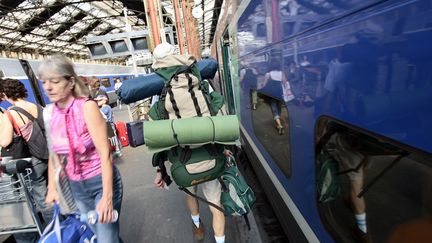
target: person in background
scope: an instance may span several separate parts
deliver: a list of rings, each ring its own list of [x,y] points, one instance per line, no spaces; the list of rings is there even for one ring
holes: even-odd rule
[[[102,85],[101,84],[100,79],[95,76],[94,75],[91,79],[91,87],[92,85],[91,93],[90,93],[92,98],[94,99],[95,98],[99,95],[106,95],[104,96],[108,97],[105,87]]]
[[[30,192],[36,204],[38,211],[42,213],[43,219],[47,223],[51,220],[53,213],[53,208],[45,202],[45,198],[47,191],[47,179],[46,174],[48,166],[48,158],[38,158],[32,155],[32,172],[30,176],[32,186],[32,190]],[[37,119],[33,121],[38,122],[43,125],[42,111],[42,107],[26,100],[27,96],[27,91],[24,86],[25,85],[18,80],[14,79],[1,79],[0,84],[0,101],[7,101],[14,107],[20,108],[29,113]],[[9,109],[12,118],[18,126],[24,138],[28,144],[33,131],[33,123],[27,116],[18,111]],[[4,148],[10,145],[13,141],[13,137],[15,136],[12,124],[7,115],[2,113],[0,117],[0,146]],[[22,233],[13,235],[17,243],[26,242],[36,242],[39,237],[38,233]]]
[[[48,168],[49,176],[46,202],[53,203],[59,200],[59,195],[56,189],[54,178],[54,166],[62,164],[66,160],[65,170],[69,180],[74,199],[81,214],[94,210],[98,211],[98,222],[95,226],[91,226],[97,236],[98,242],[111,243],[120,243],[119,232],[119,221],[113,222],[114,208],[120,214],[123,192],[123,186],[119,171],[113,164],[108,140],[106,123],[95,101],[89,100],[86,86],[77,76],[71,61],[64,56],[56,55],[42,62],[38,69],[38,73],[44,90],[52,103],[46,110],[50,117],[46,121],[50,128],[47,137],[48,141],[56,141],[50,144],[50,160]]]
[[[95,98],[95,100],[100,108],[100,111],[105,119],[107,123],[107,131],[111,146],[116,149],[115,150],[114,156],[119,158],[122,154],[121,153],[121,145],[116,133],[114,122],[112,109],[107,103],[108,99],[107,97],[103,95],[99,95],[99,96]]]
[[[247,93],[250,89],[252,110],[256,110],[257,105],[258,101],[257,90],[256,92],[257,86],[257,81],[258,83],[257,77],[258,73],[256,69],[245,64],[245,68],[240,71],[240,83],[242,84],[242,88],[246,90]]]
[[[117,95],[118,91],[120,88],[122,84],[122,82],[120,78],[116,78],[115,81],[115,82],[114,88]],[[121,102],[117,97],[117,107],[118,105],[121,110]]]
[[[108,100],[108,97],[104,95],[100,94],[102,95],[99,95],[94,99],[97,103],[100,108],[100,110],[103,115],[103,116],[107,122],[112,123],[113,123],[113,115],[112,108],[107,104]]]
[[[264,77],[264,86],[267,86],[268,89],[276,92],[275,97],[279,97],[282,98],[282,82],[289,82],[286,78],[284,73],[281,68],[281,63],[275,61],[270,63],[269,72],[266,73]],[[281,116],[282,106],[281,101],[275,98],[270,98],[270,104],[273,115],[273,120],[274,118],[276,128],[280,136],[284,134],[284,128],[281,121]]]

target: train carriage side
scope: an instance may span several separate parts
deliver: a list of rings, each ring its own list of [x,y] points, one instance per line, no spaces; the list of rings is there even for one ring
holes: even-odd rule
[[[2,76],[5,77],[18,79],[22,81],[28,91],[28,101],[45,104],[51,103],[43,91],[41,82],[36,78],[38,68],[41,62],[38,60],[28,60],[30,61],[8,58],[0,58],[0,68],[2,72]],[[139,75],[145,73],[141,68],[135,71],[133,67],[127,66],[96,64],[75,64],[77,75],[90,79],[93,77],[97,77],[105,88],[110,98],[110,103],[115,104],[117,96],[114,92],[115,79],[119,79],[123,81],[133,78],[135,76],[135,72]],[[6,108],[10,105],[6,102],[2,102],[0,106]],[[23,70],[27,68],[27,73]],[[35,80],[33,85],[31,80]],[[41,97],[39,101],[38,95]],[[33,79],[28,77],[35,77]]]
[[[427,0],[413,1],[347,1],[341,5],[339,1],[328,1],[324,4],[298,2],[298,6],[292,6],[297,1],[243,1],[232,9],[240,10],[234,15],[225,15],[226,27],[220,30],[215,38],[221,69],[221,88],[231,107],[240,116],[242,136],[246,151],[257,174],[288,236],[296,242],[314,242],[323,241],[354,242],[360,240],[384,241],[398,232],[404,232],[414,224],[423,224],[432,213],[431,205],[432,142],[431,138],[432,110],[432,47],[428,44],[432,38],[432,3]],[[341,192],[324,200],[318,193],[316,174],[320,160],[316,154],[329,153],[339,168],[333,179],[337,179]],[[265,85],[268,75],[272,79],[287,79],[290,87]],[[365,216],[366,234],[356,219],[357,214]],[[350,151],[349,156],[342,156],[340,151]],[[285,128],[284,134],[277,129],[280,124]],[[295,94],[295,99],[289,96],[289,90]],[[277,125],[275,114],[280,117]]]

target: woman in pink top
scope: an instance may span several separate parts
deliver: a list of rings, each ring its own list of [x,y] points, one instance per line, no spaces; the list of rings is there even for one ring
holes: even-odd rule
[[[100,112],[96,102],[87,99],[88,95],[88,90],[83,81],[77,77],[72,64],[68,59],[62,56],[55,56],[43,62],[39,68],[39,76],[46,94],[53,103],[52,107],[47,108],[49,112],[49,138],[52,142],[50,149],[49,175],[48,192],[45,200],[51,203],[59,200],[54,181],[54,163],[58,163],[66,158],[67,163],[65,169],[69,179],[72,192],[80,213],[86,213],[91,210],[97,210],[99,217],[95,228],[98,242],[108,243],[113,242],[119,242],[119,227],[118,222],[112,222],[114,209],[120,213],[122,198],[122,183],[119,171],[113,164],[108,141],[106,123]]]

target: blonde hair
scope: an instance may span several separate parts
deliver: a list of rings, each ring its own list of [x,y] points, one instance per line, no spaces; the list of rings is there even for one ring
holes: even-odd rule
[[[66,78],[75,78],[75,83],[74,87],[72,91],[74,97],[80,97],[87,98],[89,95],[89,90],[84,81],[80,78],[79,78],[75,72],[73,63],[69,59],[64,56],[60,55],[56,55],[42,62],[38,69],[38,75],[41,80],[44,74],[51,73],[55,73],[60,75]]]

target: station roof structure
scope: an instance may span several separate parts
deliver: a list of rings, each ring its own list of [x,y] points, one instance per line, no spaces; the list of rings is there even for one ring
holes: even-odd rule
[[[85,46],[87,36],[96,36],[126,32],[126,19],[124,11],[126,9],[127,20],[134,32],[145,29],[148,24],[145,13],[143,0],[13,0],[0,0],[0,48],[3,56],[5,52],[32,53],[46,55],[57,53],[62,53],[79,58],[88,59],[88,52]],[[223,0],[184,0],[189,4],[196,7],[201,7],[204,15],[197,22],[203,48],[212,42],[212,36],[218,20],[221,5]],[[157,3],[161,5],[164,26],[171,26],[176,30],[174,12],[171,0],[161,0]]]

